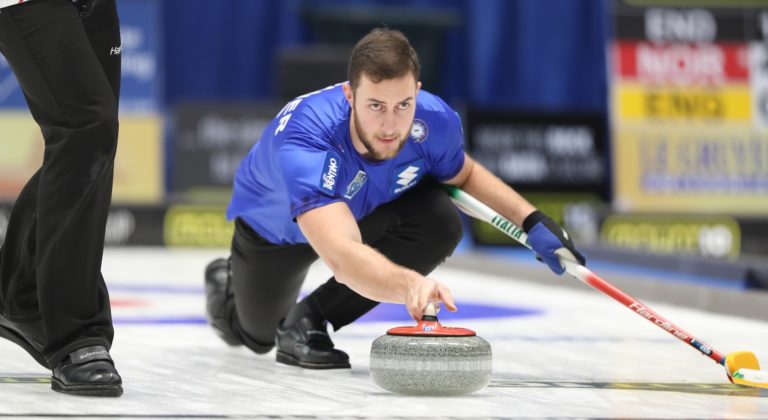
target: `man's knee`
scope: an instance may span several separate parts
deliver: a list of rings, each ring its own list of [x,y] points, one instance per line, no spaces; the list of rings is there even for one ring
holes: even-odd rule
[[[71,151],[75,151],[89,159],[93,159],[104,156],[113,159],[117,148],[119,125],[117,105],[111,100],[104,95],[94,99],[95,103],[88,106],[76,106],[69,110],[71,115],[60,124],[68,131],[68,139],[65,148]]]
[[[106,112],[94,112],[88,119],[84,119],[74,127],[66,128],[67,135],[65,141],[58,146],[61,154],[66,156],[68,165],[88,172],[83,176],[92,177],[94,173],[99,173],[102,169],[112,165],[116,156],[118,140],[118,118]],[[46,140],[49,145],[57,141],[58,136],[54,136],[52,141]]]
[[[94,116],[92,123],[86,130],[93,131],[93,137],[98,139],[95,143],[96,147],[95,150],[102,154],[108,155],[114,158],[117,148],[119,125],[117,114],[107,110]]]

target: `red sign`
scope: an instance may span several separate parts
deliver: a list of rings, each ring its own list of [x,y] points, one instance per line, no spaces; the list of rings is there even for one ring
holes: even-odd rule
[[[739,43],[695,44],[657,44],[642,42],[616,42],[614,46],[615,74],[621,78],[637,81],[646,84],[669,85],[721,85],[727,82],[738,82],[749,83],[748,49],[746,44]]]

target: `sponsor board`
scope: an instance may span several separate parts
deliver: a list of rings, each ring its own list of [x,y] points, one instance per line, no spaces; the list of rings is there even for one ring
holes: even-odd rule
[[[615,28],[614,32],[617,39],[636,40],[648,40],[658,43],[705,43],[729,41],[740,41],[746,38],[756,39],[761,35],[754,31],[761,10],[753,7],[760,5],[759,1],[750,1],[730,0],[698,2],[657,0],[653,1],[633,0],[614,1],[613,9]]]
[[[163,205],[123,205],[117,204],[110,208],[105,231],[105,245],[110,246],[160,246],[164,245],[162,234],[163,219],[167,208]]]
[[[752,93],[754,120],[754,125],[763,129],[768,129],[768,43],[763,42],[750,45],[749,55],[751,72],[750,75],[750,86]],[[766,24],[768,27],[768,11],[766,14]]]
[[[543,114],[524,114],[512,111],[478,109],[468,112],[467,144],[470,155],[507,183],[523,191],[559,191],[566,190],[607,195],[608,188],[607,171],[607,142],[604,117],[597,115]]]
[[[262,133],[280,109],[280,104],[252,105],[220,105],[185,105],[177,107],[174,111],[174,142],[170,149],[172,165],[171,166],[169,188],[172,195],[180,200],[226,203],[230,197],[234,175],[240,163],[253,145],[257,143]]]
[[[0,144],[0,199],[11,200],[15,198],[29,179],[41,166],[43,158],[44,143],[39,126],[33,121],[31,115],[25,111],[9,111],[0,112],[0,133],[2,133],[2,140]]]
[[[113,203],[156,203],[162,201],[164,197],[164,167],[165,167],[162,138],[163,131],[161,118],[157,116],[143,116],[131,114],[120,116],[120,131],[117,155],[115,163],[113,194]]]
[[[738,222],[733,218],[721,216],[695,216],[611,215],[604,220],[600,229],[600,238],[603,245],[635,251],[669,255],[685,255],[731,259],[735,259],[740,255],[742,234]]]
[[[120,130],[114,175],[113,202],[120,203],[155,203],[163,199],[164,167],[161,120],[158,116],[120,115]],[[28,180],[42,164],[44,144],[39,127],[26,111],[2,111],[0,115],[0,130],[4,139],[0,144],[0,199],[12,200],[16,197]]]
[[[692,120],[736,122],[751,125],[753,118],[751,104],[751,91],[748,85],[732,85],[715,88],[690,88],[682,89],[669,87],[661,88],[628,83],[615,83],[614,88],[614,117],[620,121],[652,121],[656,120],[677,121],[688,121]]]
[[[165,246],[176,247],[210,247],[214,248],[230,246],[234,230],[234,223],[226,220],[225,207],[187,206],[171,206],[165,214],[163,226],[163,234]]]
[[[164,245],[162,234],[163,219],[167,208],[163,205],[127,205],[115,204],[110,207],[105,228],[105,246],[160,246]],[[2,201],[0,205],[0,243],[3,242],[13,205],[11,201]]]
[[[161,67],[163,60],[159,59],[163,43],[162,10],[162,5],[158,2],[151,0],[122,0],[117,2],[120,21],[121,40],[122,44],[118,49],[122,55],[121,66],[120,112],[139,113],[156,112],[160,110],[163,93],[163,72]]]
[[[614,42],[613,51],[615,76],[623,80],[640,82],[644,84],[681,86],[688,85],[719,85],[725,83],[748,83],[750,75],[748,44],[742,43],[714,44],[656,44],[645,42],[625,42]]]
[[[733,0],[698,2],[651,0],[615,0],[612,11],[616,38],[609,46],[612,54],[611,88],[613,194],[614,210],[622,211],[689,213],[726,213],[738,215],[762,215],[768,206],[768,50],[764,42],[768,27],[768,9],[764,2]]]
[[[768,132],[735,126],[657,126],[624,124],[615,131],[613,176],[614,182],[614,207],[619,211],[629,211],[719,213],[764,215],[768,206]]]

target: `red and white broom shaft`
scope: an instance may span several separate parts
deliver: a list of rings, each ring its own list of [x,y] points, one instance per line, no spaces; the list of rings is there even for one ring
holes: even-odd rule
[[[645,305],[598,276],[585,267],[571,259],[561,256],[560,260],[564,265],[567,272],[577,279],[611,297],[680,340],[687,343],[717,363],[724,365],[726,356],[684,331]],[[527,248],[532,249],[527,241],[527,235],[522,229],[467,193],[456,187],[444,186],[456,205],[464,212],[471,216],[489,223]]]
[[[566,265],[569,274],[618,301],[642,317],[646,319],[680,340],[687,343],[714,361],[719,364],[724,365],[725,361],[725,356],[710,346],[694,337],[636,299],[620,290],[608,282],[604,280],[586,268],[580,265],[569,261]]]

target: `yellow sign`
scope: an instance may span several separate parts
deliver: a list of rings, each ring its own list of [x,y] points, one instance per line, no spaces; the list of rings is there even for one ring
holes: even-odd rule
[[[113,195],[113,202],[120,203],[157,203],[162,201],[164,197],[164,164],[162,137],[162,119],[157,116],[131,116],[120,116],[120,130],[115,168]]]
[[[0,199],[11,200],[15,198],[32,175],[38,170],[42,163],[44,143],[40,129],[28,112],[14,111],[2,111],[0,115]]]
[[[627,83],[616,83],[614,89],[614,116],[616,120],[671,120],[675,121],[690,120],[712,120],[732,122],[743,122],[751,125],[753,118],[751,106],[752,100],[750,89],[748,85],[731,85],[719,88],[657,88]]]
[[[768,132],[737,126],[718,125],[710,127],[695,126],[622,124],[614,131],[613,164],[614,188],[614,204],[618,211],[631,211],[715,213],[728,213],[748,215],[768,215]]]
[[[726,217],[678,217],[632,216],[614,215],[606,218],[601,227],[601,243],[619,248],[663,254],[682,254],[721,258],[736,259],[740,253],[741,237],[740,227],[734,219]]]
[[[153,203],[163,200],[164,176],[164,169],[162,137],[162,122],[159,116],[120,116],[120,131],[116,161],[113,194],[113,202],[128,203]],[[44,145],[40,129],[28,113],[24,111],[2,111],[0,115],[0,199],[14,200],[28,180],[42,164]]]
[[[234,230],[234,223],[226,221],[225,208],[221,207],[191,206],[173,206],[166,212],[164,224],[164,241],[167,246],[186,247],[230,247]]]

